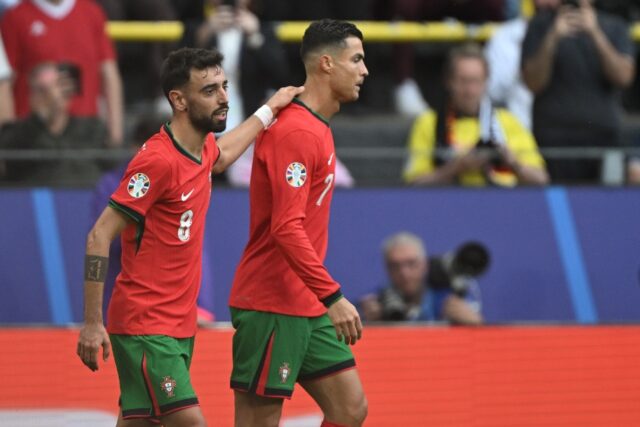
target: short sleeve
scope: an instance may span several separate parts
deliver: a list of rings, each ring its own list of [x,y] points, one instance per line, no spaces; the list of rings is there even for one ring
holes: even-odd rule
[[[436,115],[430,111],[417,118],[412,127],[408,143],[409,153],[409,157],[403,175],[405,181],[410,181],[419,176],[432,172],[434,168],[433,157],[433,152],[435,141]]]
[[[21,53],[18,27],[16,24],[13,10],[10,10],[5,13],[0,22],[1,35],[5,53],[11,67],[15,70],[19,69],[20,59],[20,51]]]
[[[158,200],[162,197],[171,179],[171,171],[169,162],[157,152],[148,151],[143,147],[131,161],[117,189],[111,197],[110,205],[122,211],[136,221],[140,221],[154,204]]]
[[[99,49],[98,56],[101,62],[112,60],[116,58],[114,46],[107,30],[107,22],[106,17],[101,8],[96,5],[93,14],[95,22],[96,41],[97,41],[96,45]]]
[[[630,30],[628,25],[621,19],[613,18],[608,36],[612,44],[616,49],[616,50],[622,54],[627,55],[633,58],[635,57],[635,50],[633,42],[630,36]]]
[[[553,14],[550,12],[541,12],[540,14],[536,14],[529,23],[522,45],[521,59],[520,63],[522,67],[525,61],[527,60],[537,52],[545,37],[549,29],[553,19]]]

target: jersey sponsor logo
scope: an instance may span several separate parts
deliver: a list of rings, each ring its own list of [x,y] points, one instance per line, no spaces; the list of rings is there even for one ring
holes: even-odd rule
[[[302,187],[306,181],[307,175],[306,167],[304,164],[297,162],[293,162],[287,167],[286,176],[286,180],[289,185],[296,188]]]
[[[282,383],[286,383],[288,377],[291,371],[289,367],[289,366],[288,362],[284,362],[280,367],[279,370],[280,382]]]
[[[182,193],[181,198],[181,199],[184,203],[191,195],[194,191],[196,189],[192,189],[189,193],[186,194]]]
[[[165,376],[162,381],[161,386],[162,390],[167,394],[167,397],[174,397],[174,394],[176,386],[176,381],[170,376]]]
[[[148,191],[150,187],[150,180],[145,174],[141,173],[135,173],[129,180],[128,188],[128,192],[132,197],[136,198],[140,198],[144,196]]]

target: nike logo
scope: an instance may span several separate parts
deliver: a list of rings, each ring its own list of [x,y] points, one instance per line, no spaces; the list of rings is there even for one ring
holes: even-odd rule
[[[191,195],[194,191],[194,189],[193,188],[190,192],[185,195],[186,194],[182,193],[181,198],[181,199],[183,202],[187,200]]]
[[[331,165],[334,155],[334,154],[333,152],[329,158],[328,163],[328,165]]]

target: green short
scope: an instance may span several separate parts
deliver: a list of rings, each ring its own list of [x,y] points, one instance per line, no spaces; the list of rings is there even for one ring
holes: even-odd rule
[[[232,324],[236,330],[233,339],[233,370],[231,376],[231,388],[239,391],[248,392],[267,397],[284,398],[291,398],[296,381],[304,381],[318,379],[356,366],[353,355],[348,345],[336,338],[335,330],[327,314],[317,317],[300,317],[231,308]]]
[[[120,384],[120,405],[123,419],[144,418],[157,419],[168,414],[185,408],[200,405],[192,386],[189,371],[192,358],[194,343],[194,337],[179,339],[161,335],[121,335],[111,334],[110,338]]]

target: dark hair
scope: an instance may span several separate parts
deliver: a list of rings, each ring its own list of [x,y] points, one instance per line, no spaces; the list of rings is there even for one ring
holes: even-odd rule
[[[352,23],[330,19],[324,19],[312,22],[306,30],[303,37],[300,52],[302,60],[305,61],[309,54],[319,49],[327,47],[346,47],[345,39],[349,37],[356,37],[363,41],[362,32]]]
[[[170,53],[163,63],[161,73],[161,83],[164,94],[169,100],[169,92],[186,84],[190,78],[191,69],[202,70],[212,67],[220,67],[224,56],[216,50],[203,49],[199,48],[189,48],[185,47],[174,51]]]

